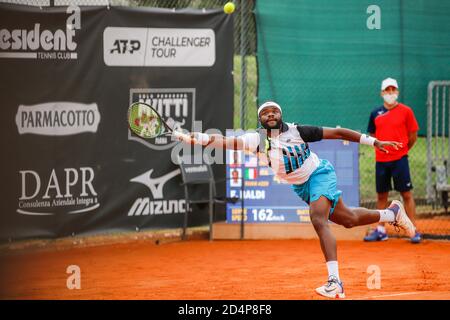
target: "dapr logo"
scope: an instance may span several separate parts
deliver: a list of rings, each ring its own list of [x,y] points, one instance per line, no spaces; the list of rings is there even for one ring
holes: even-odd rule
[[[54,30],[47,29],[39,23],[35,23],[31,30],[18,28],[11,30],[5,28],[0,30],[0,58],[43,59],[50,59],[69,60],[78,58],[76,50],[77,46],[75,39],[76,30],[81,29],[81,19],[80,8],[77,6],[69,6],[66,11],[69,15],[63,28]]]
[[[19,171],[20,186],[20,193],[17,212],[20,214],[40,216],[41,215],[54,215],[63,210],[69,214],[75,214],[88,212],[97,209],[100,205],[94,185],[95,174],[93,168],[87,167],[81,167],[79,168],[65,168],[61,170],[52,169],[51,172],[47,172],[43,173],[32,170],[23,170]]]
[[[167,123],[171,123],[175,127],[189,131],[193,130],[195,118],[195,88],[181,89],[164,88],[162,89],[130,89],[130,104],[136,102],[142,102],[151,105],[161,116]],[[141,143],[152,149],[159,150],[169,149],[179,142],[173,140],[168,136],[163,136],[152,139],[145,140],[132,135],[130,130],[128,130],[128,139]]]
[[[141,216],[150,215],[173,214],[182,213],[186,212],[186,203],[184,199],[161,200],[165,198],[163,193],[164,187],[167,182],[181,173],[180,169],[175,170],[157,178],[153,177],[152,176],[154,169],[150,169],[150,170],[130,180],[130,182],[136,182],[145,185],[151,192],[153,200],[148,197],[144,198],[138,198],[134,203],[128,212],[128,216]]]

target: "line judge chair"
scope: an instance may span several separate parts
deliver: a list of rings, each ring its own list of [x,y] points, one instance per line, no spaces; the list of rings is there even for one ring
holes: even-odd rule
[[[181,170],[182,180],[182,185],[184,189],[186,204],[186,210],[184,214],[183,222],[182,239],[186,240],[186,233],[188,222],[188,214],[192,211],[191,204],[208,204],[209,226],[209,240],[212,241],[213,237],[213,230],[212,226],[214,218],[215,204],[218,203],[235,203],[240,200],[237,196],[232,198],[216,196],[216,183],[226,181],[226,179],[219,179],[215,180],[211,165],[203,161],[203,155],[201,155],[202,163],[200,164],[194,164],[192,160],[194,156],[186,157],[182,157],[178,156],[178,162]],[[207,197],[193,198],[191,190],[194,185],[208,185],[208,192]]]

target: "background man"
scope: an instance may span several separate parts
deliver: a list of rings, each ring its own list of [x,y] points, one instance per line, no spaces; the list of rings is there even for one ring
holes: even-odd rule
[[[417,121],[411,108],[397,101],[399,92],[397,81],[391,78],[388,78],[382,81],[381,90],[381,96],[384,100],[384,104],[373,110],[370,116],[368,127],[368,133],[372,136],[379,140],[396,141],[403,143],[403,148],[395,149],[391,147],[387,147],[388,153],[375,149],[376,155],[376,176],[377,208],[380,209],[386,208],[388,201],[388,195],[392,187],[391,181],[393,180],[395,190],[400,192],[409,218],[414,224],[415,212],[415,203],[412,192],[412,184],[409,167],[408,158],[408,152],[413,146],[417,139],[417,133],[419,129]],[[384,225],[384,223],[380,223],[374,231],[364,238],[365,241],[383,241],[388,239]],[[411,238],[411,243],[419,243],[421,240],[421,234],[416,231],[415,236]]]

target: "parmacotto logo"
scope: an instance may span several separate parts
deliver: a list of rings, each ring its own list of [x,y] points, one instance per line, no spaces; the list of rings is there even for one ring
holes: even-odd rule
[[[15,119],[19,134],[32,134],[52,136],[59,136],[72,135],[87,132],[96,133],[100,120],[100,114],[96,103],[89,104],[85,104],[69,102],[51,102],[30,106],[20,105],[17,112]]]
[[[28,29],[24,28],[7,29],[5,28],[0,29],[0,58],[38,59],[58,59],[62,60],[77,59],[75,36],[77,30],[81,28],[80,8],[76,6],[69,6],[66,12],[71,15],[67,18],[66,24],[63,28],[55,29],[49,29],[39,22],[36,22],[33,27]]]

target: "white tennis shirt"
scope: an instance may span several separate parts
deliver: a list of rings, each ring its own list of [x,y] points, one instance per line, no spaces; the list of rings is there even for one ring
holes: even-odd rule
[[[244,149],[256,153],[258,152],[267,154],[270,165],[277,177],[284,182],[291,184],[302,184],[306,182],[319,165],[320,161],[317,155],[309,149],[308,142],[318,141],[322,139],[324,130],[320,127],[308,126],[301,126],[291,123],[284,123],[283,121],[281,132],[278,136],[271,138],[267,138],[259,132],[247,133],[239,137],[244,140]]]

